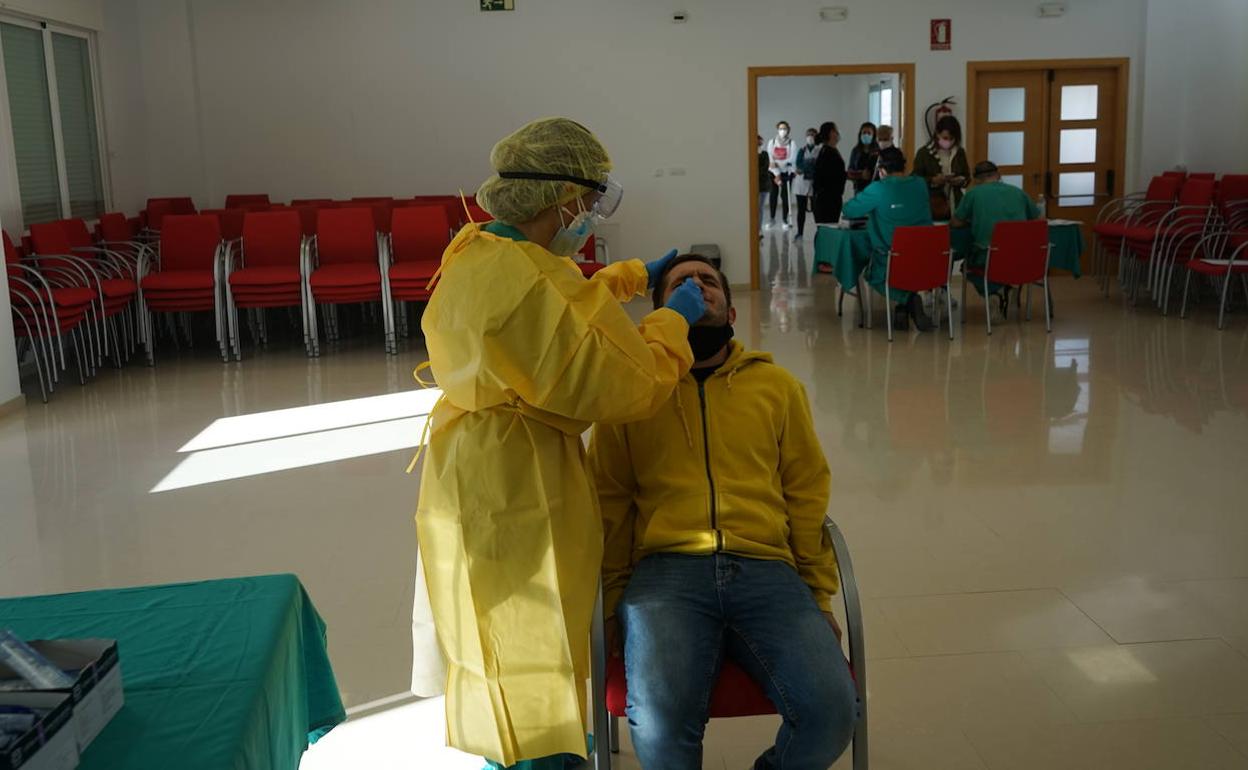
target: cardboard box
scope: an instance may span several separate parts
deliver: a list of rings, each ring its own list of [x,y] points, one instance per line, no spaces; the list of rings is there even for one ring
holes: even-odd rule
[[[73,698],[69,693],[54,691],[14,691],[0,693],[0,705],[10,705],[49,710],[27,733],[0,751],[0,770],[73,770],[79,764],[79,750],[75,723],[73,717]]]
[[[32,694],[39,692],[65,693],[71,695],[73,728],[79,752],[86,749],[124,704],[124,694],[121,669],[116,642],[108,639],[63,639],[59,640],[37,640],[29,642],[30,646],[50,660],[55,665],[65,671],[77,671],[75,682],[70,690],[26,691]],[[0,679],[17,677],[16,673],[0,664]]]

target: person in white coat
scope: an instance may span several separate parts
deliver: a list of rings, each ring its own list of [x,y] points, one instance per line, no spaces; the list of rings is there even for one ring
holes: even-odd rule
[[[816,143],[817,133],[816,128],[808,128],[806,132],[805,145],[798,149],[795,164],[795,174],[792,185],[797,204],[797,232],[794,240],[799,240],[803,237],[806,214],[809,207],[813,215],[813,184],[815,167],[821,146]]]
[[[789,207],[790,183],[793,179],[796,169],[796,146],[790,135],[790,127],[787,121],[780,120],[776,125],[777,131],[776,137],[768,141],[766,148],[770,161],[769,169],[773,178],[770,199],[770,210],[771,226],[774,228],[778,202],[782,199],[783,226],[786,232],[789,228]]]

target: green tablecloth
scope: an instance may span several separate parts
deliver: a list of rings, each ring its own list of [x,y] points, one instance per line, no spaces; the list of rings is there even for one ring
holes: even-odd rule
[[[125,705],[83,755],[79,770],[180,770],[297,769],[306,746],[346,718],[326,649],[325,626],[295,575],[269,576],[0,600],[0,627],[10,627],[22,638],[116,638],[124,680]]]
[[[845,291],[855,291],[859,275],[869,262],[871,250],[870,240],[866,230],[846,230],[821,224],[816,231],[814,269],[818,271],[821,264],[830,265],[834,275]],[[1077,224],[1050,224],[1049,231],[1051,247],[1050,258],[1050,269],[1070,271],[1076,278],[1081,275],[1080,258],[1084,245],[1081,229]],[[964,259],[968,256],[973,243],[970,228],[952,228],[950,238],[955,260]]]

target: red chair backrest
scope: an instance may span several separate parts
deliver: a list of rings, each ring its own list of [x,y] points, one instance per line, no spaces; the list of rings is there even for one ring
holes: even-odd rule
[[[358,197],[354,197],[350,200],[355,203],[373,204],[374,203],[389,202],[393,201],[393,198],[389,196],[362,196]]]
[[[83,248],[92,248],[95,244],[91,237],[91,233],[84,220],[80,218],[60,219],[59,224],[65,234],[70,246],[74,249]],[[85,254],[81,256],[90,256]]]
[[[309,199],[293,199],[290,205],[295,207],[302,206],[317,206],[332,202],[332,200],[328,198],[311,198]]]
[[[298,213],[300,220],[302,234],[310,237],[316,234],[317,219],[319,206],[315,205],[299,205],[292,208]]]
[[[15,264],[21,260],[21,254],[11,239],[7,231],[3,231],[3,244],[5,260],[6,264]]]
[[[1220,181],[1217,200],[1219,204],[1235,201],[1248,200],[1248,174],[1228,174],[1223,176]]]
[[[349,208],[322,208],[318,211],[316,231],[319,264],[375,262],[377,258],[376,249],[376,237],[371,209],[366,207]]]
[[[1214,201],[1215,183],[1212,178],[1197,178],[1194,174],[1184,183],[1178,199],[1178,204],[1182,206],[1208,206]]]
[[[925,291],[946,285],[949,279],[950,259],[950,227],[941,225],[899,227],[894,230],[888,265],[888,286],[909,291]]]
[[[1132,220],[1133,224],[1140,225],[1153,225],[1172,208],[1185,179],[1185,175],[1181,177],[1178,173],[1153,177],[1148,186],[1144,200],[1135,211]]]
[[[245,215],[242,232],[242,252],[245,267],[274,266],[298,267],[303,234],[299,214],[293,210],[284,211],[250,212]]]
[[[97,226],[97,233],[102,240],[118,242],[132,240],[136,235],[129,221],[123,213],[113,212],[102,215]]]
[[[160,235],[160,270],[213,270],[215,256],[222,240],[219,219],[214,215],[195,214],[191,215],[169,215],[165,217]]]
[[[991,251],[987,276],[989,281],[1018,286],[1042,280],[1046,274],[1048,255],[1048,226],[1046,220],[1026,220],[1024,221],[999,222],[994,226],[991,243]]]
[[[34,254],[43,255],[67,255],[72,253],[72,248],[67,234],[60,221],[32,225],[30,229],[30,239]]]
[[[579,253],[580,253],[585,262],[596,262],[596,240],[595,235],[591,234]]]
[[[1190,180],[1215,180],[1217,174],[1210,172],[1200,172],[1198,173],[1189,173],[1187,178]]]
[[[375,231],[389,234],[391,227],[392,211],[394,207],[393,202],[388,200],[373,202],[369,204],[372,211]]]
[[[494,217],[488,212],[481,207],[474,203],[468,203],[466,216],[461,214],[462,223],[465,224],[470,220],[478,224],[483,224],[493,221]],[[463,212],[462,206],[460,211]]]
[[[227,209],[236,208],[241,208],[259,205],[268,206],[270,203],[269,194],[231,194],[226,196],[223,208]]]
[[[146,223],[149,228],[156,230],[161,228],[164,217],[173,214],[193,214],[197,213],[192,200],[188,198],[153,198],[148,200],[146,210]]]
[[[393,212],[391,236],[391,252],[396,262],[421,261],[440,261],[443,252],[449,244],[449,228],[444,207],[439,205],[426,205],[396,208]]]
[[[221,230],[221,235],[224,240],[236,240],[241,237],[244,219],[246,211],[242,209],[205,209],[198,213],[205,215],[211,215],[218,219]]]
[[[1187,176],[1187,172],[1183,171],[1173,170],[1168,170],[1163,172],[1161,176],[1168,177],[1172,177],[1181,179],[1185,179]]]

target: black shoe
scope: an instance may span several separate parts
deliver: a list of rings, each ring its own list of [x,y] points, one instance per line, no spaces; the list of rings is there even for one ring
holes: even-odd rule
[[[908,314],[905,305],[899,304],[894,309],[893,327],[895,331],[907,331],[909,328]]]
[[[914,319],[916,327],[920,332],[926,332],[934,329],[934,325],[926,312],[920,295],[916,294],[912,294],[908,301],[908,313]]]

